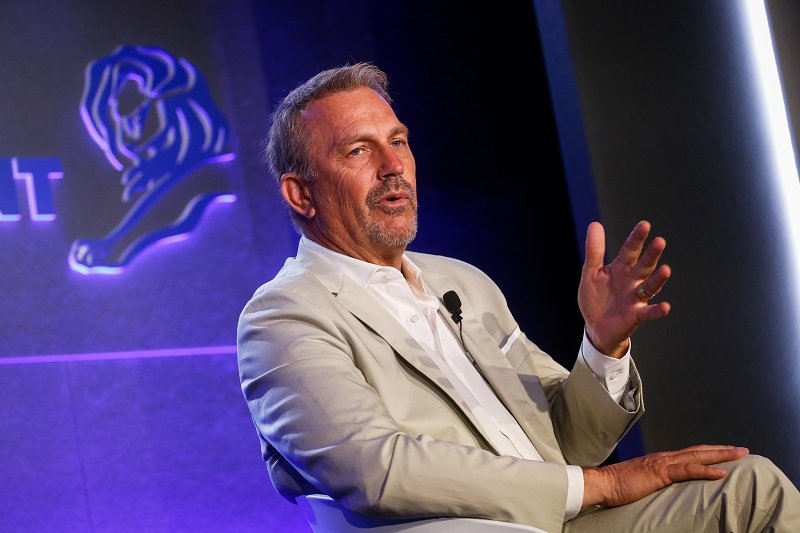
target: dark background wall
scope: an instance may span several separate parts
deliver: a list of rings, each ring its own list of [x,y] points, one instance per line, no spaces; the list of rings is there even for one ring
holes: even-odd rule
[[[274,105],[289,90],[324,67],[370,59],[387,72],[398,116],[410,126],[412,148],[417,159],[420,202],[420,231],[412,249],[461,257],[483,268],[506,289],[511,307],[518,311],[532,337],[572,362],[581,325],[574,298],[579,274],[578,252],[532,4],[524,1],[510,2],[498,9],[470,9],[453,2],[410,2],[391,8],[365,0],[351,4],[347,11],[328,2],[302,2],[300,7],[276,2],[257,2],[255,16],[263,68],[270,105]],[[287,68],[274,67],[282,54],[289,54]],[[315,44],[328,35],[331,39],[324,47]]]
[[[634,339],[637,365],[643,375],[648,410],[639,427],[647,451],[672,449],[700,442],[743,445],[774,460],[796,483],[800,476],[795,443],[800,437],[800,398],[798,394],[798,368],[797,244],[799,184],[793,154],[788,153],[788,166],[776,163],[774,128],[769,123],[749,27],[759,18],[744,5],[759,6],[760,2],[594,2],[571,0],[559,3],[536,2],[538,7],[561,11],[565,39],[545,39],[547,54],[562,54],[565,45],[574,68],[572,81],[580,106],[580,116],[599,212],[610,234],[610,247],[617,247],[633,223],[646,217],[668,242],[665,258],[675,272],[661,296],[674,304],[669,317],[640,331]],[[777,43],[778,68],[789,111],[797,109],[796,10],[786,2],[769,2],[767,15],[778,32],[761,36],[771,59],[771,42]],[[778,132],[790,147],[798,132],[784,129]],[[769,96],[779,110],[783,107],[779,94]]]

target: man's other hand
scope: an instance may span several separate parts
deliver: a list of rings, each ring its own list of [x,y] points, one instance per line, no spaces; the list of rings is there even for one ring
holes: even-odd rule
[[[710,465],[738,459],[750,453],[746,448],[717,445],[698,445],[675,451],[659,452],[605,466],[592,468],[584,468],[584,495],[583,506],[599,505],[611,507],[627,504],[649,495],[675,482],[701,479],[714,480],[722,478],[728,473],[724,470]]]

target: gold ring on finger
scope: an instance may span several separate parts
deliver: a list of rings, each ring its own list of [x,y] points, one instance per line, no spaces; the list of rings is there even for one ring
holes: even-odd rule
[[[636,292],[639,298],[645,301],[648,301],[652,299],[655,295],[655,294],[650,295],[644,290],[643,285],[644,284],[641,284],[637,287]]]

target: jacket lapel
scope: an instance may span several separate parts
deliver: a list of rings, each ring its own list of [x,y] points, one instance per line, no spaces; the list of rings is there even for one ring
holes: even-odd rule
[[[548,461],[565,462],[553,430],[548,409],[548,404],[544,391],[541,387],[524,388],[515,370],[500,349],[499,343],[492,337],[481,323],[480,306],[466,299],[462,293],[458,293],[462,300],[462,320],[464,343],[500,399],[521,426],[543,458]],[[450,290],[456,290],[460,287],[451,278],[435,273],[423,270],[423,276],[426,284],[441,301],[441,295]],[[442,304],[440,311],[449,327],[459,337],[459,328]]]
[[[483,432],[477,420],[469,410],[465,409],[463,400],[451,383],[427,353],[408,333],[397,320],[376,301],[368,291],[346,276],[319,260],[304,260],[302,266],[310,271],[336,297],[337,301],[354,316],[387,342],[396,353],[434,385],[443,391],[464,414],[472,424],[474,430],[482,436],[487,445],[495,451],[488,438]]]

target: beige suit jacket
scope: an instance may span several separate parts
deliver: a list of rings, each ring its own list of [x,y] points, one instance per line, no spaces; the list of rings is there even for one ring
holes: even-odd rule
[[[503,402],[544,458],[543,462],[498,455],[456,391],[426,353],[366,290],[321,260],[299,262],[291,257],[274,279],[260,287],[242,311],[238,329],[238,361],[242,389],[258,433],[271,479],[277,491],[290,500],[301,494],[324,492],[351,510],[365,514],[390,517],[460,516],[486,518],[528,524],[550,531],[562,531],[567,487],[566,464],[597,465],[608,457],[619,440],[643,412],[639,376],[632,364],[631,373],[637,410],[632,414],[613,401],[579,356],[570,373],[521,334],[504,355],[500,348],[518,326],[497,286],[478,268],[451,258],[408,252],[408,256],[421,270],[426,289],[438,297],[454,289],[462,299],[463,340]],[[457,333],[457,327],[442,306],[446,323]]]

